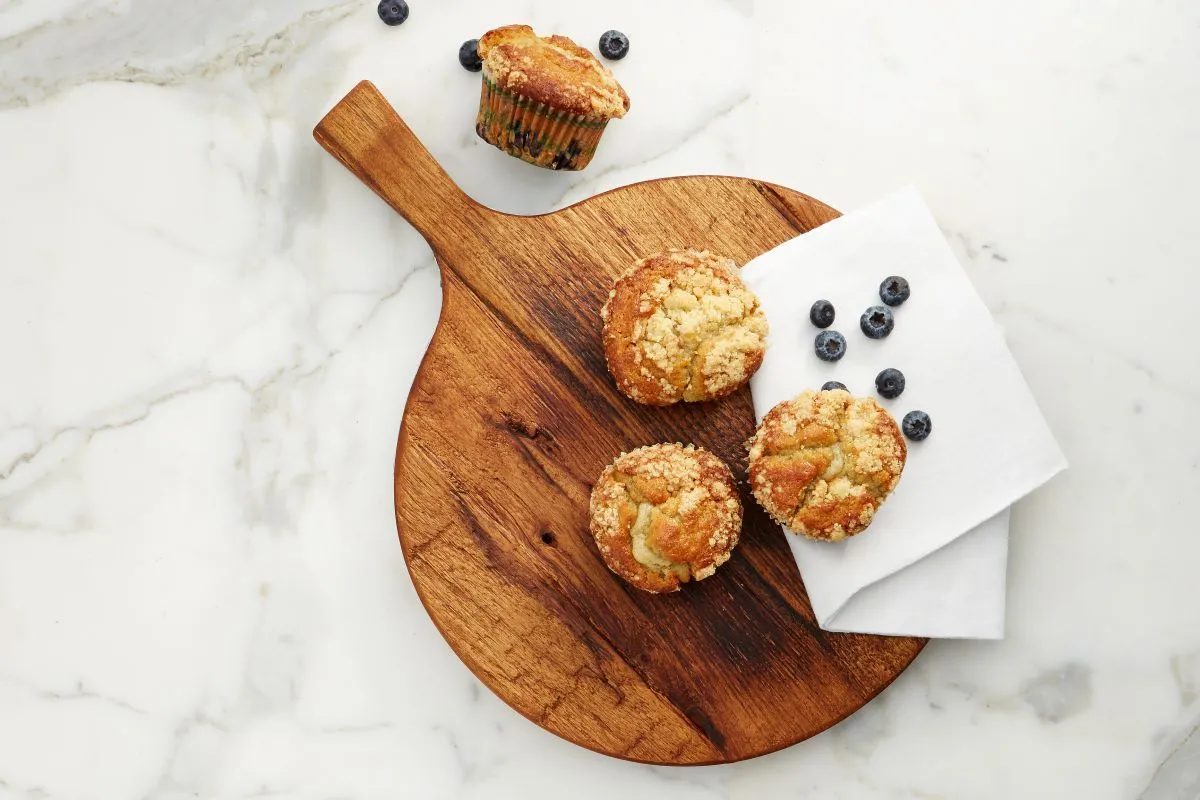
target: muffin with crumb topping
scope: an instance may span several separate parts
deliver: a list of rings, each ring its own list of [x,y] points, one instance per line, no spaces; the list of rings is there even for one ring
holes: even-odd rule
[[[556,170],[582,170],[591,160],[609,120],[623,117],[630,107],[629,97],[609,70],[588,51],[564,36],[538,37],[528,25],[510,25],[490,31],[480,38],[477,51],[482,61],[483,85],[476,129],[479,136],[507,153],[538,166]]]
[[[655,444],[622,454],[604,470],[593,489],[590,501],[590,528],[604,562],[616,574],[637,588],[654,593],[677,591],[684,582],[709,578],[729,557],[739,540],[743,512],[731,472],[721,460],[705,449],[677,444]]]
[[[794,532],[812,539],[834,541],[859,534],[869,526],[877,511],[899,482],[906,459],[906,443],[894,418],[871,397],[855,397],[843,389],[808,391],[777,405],[766,414],[749,444],[749,480],[754,497],[771,516]]]
[[[737,265],[730,259],[702,250],[668,250],[640,259],[616,281],[602,310],[603,344],[608,367],[622,393],[641,404],[659,405],[710,400],[725,396],[747,383],[763,361],[768,325],[756,295],[743,283]]]

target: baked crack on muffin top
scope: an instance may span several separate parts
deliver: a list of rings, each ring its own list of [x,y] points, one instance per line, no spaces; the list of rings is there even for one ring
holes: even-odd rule
[[[639,260],[616,281],[602,310],[604,350],[609,369],[622,393],[637,402],[654,405],[667,405],[682,401],[704,401],[726,396],[745,384],[762,363],[769,328],[756,296],[744,283],[733,260],[704,251],[678,249],[657,253]]]
[[[590,530],[609,569],[639,589],[654,593],[677,591],[683,583],[710,577],[730,556],[739,539],[743,511],[733,478],[725,464],[707,450],[678,444],[654,444],[621,455],[604,470],[592,490],[590,502]]]
[[[793,531],[813,539],[838,540],[860,533],[869,526],[876,512],[899,481],[906,458],[906,445],[894,418],[871,397],[853,397],[848,391],[837,390],[808,391],[769,410],[749,444],[749,478],[754,497],[773,518]]]

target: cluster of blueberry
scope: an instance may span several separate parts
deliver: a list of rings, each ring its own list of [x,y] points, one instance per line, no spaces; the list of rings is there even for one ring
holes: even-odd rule
[[[551,163],[550,168],[554,170],[575,168],[575,161],[582,152],[579,144],[577,140],[571,139],[568,143],[566,150],[558,152]]]
[[[890,276],[880,284],[879,294],[883,304],[867,308],[860,317],[860,330],[870,339],[883,339],[891,333],[895,323],[892,308],[902,304],[910,297],[910,285],[904,277]],[[817,357],[828,362],[836,362],[845,355],[847,345],[845,337],[837,330],[824,330],[833,324],[836,312],[832,303],[827,300],[817,300],[810,309],[810,320],[815,327],[823,329],[815,338],[814,347]],[[876,391],[884,399],[895,399],[905,390],[905,377],[900,370],[888,367],[877,374],[875,381]],[[917,410],[906,413],[901,426],[905,435],[911,440],[920,441],[928,437],[933,426],[927,412]],[[848,389],[842,382],[830,381],[821,386],[822,390]]]
[[[606,58],[612,60],[620,60],[628,54],[629,42],[627,35],[615,30],[609,30],[600,37],[598,50]],[[409,7],[406,0],[380,0],[377,8],[378,14],[382,21],[390,26],[396,26],[405,22],[409,15]],[[478,53],[478,39],[469,39],[460,46],[458,56],[459,63],[467,70],[478,73],[482,68],[482,61]]]

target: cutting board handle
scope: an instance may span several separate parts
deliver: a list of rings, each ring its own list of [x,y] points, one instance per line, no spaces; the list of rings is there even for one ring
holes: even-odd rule
[[[451,244],[466,237],[485,237],[489,235],[489,219],[501,216],[470,199],[452,180],[371,82],[362,80],[318,124],[313,132],[315,140],[413,225],[437,253],[443,244]]]

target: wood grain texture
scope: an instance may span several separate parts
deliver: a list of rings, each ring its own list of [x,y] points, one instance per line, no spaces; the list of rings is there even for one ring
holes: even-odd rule
[[[363,82],[333,109],[313,132],[320,143],[417,228],[434,250],[442,275],[443,305],[439,324],[411,389],[398,441],[394,501],[400,539],[412,580],[433,621],[466,665],[502,699],[538,725],[587,748],[622,758],[668,765],[728,762],[767,753],[819,733],[865,704],[912,662],[924,640],[824,633],[818,628],[782,532],[757,506],[745,485],[745,443],[755,424],[747,389],[719,402],[659,408],[640,406],[619,395],[607,371],[601,348],[599,310],[613,279],[638,257],[673,245],[712,249],[743,262],[838,215],[832,208],[796,192],[759,181],[713,176],[674,178],[626,186],[549,215],[519,218],[485,209],[460,192],[370,83]],[[667,596],[648,595],[628,586],[606,569],[587,530],[590,487],[605,465],[622,451],[661,441],[694,442],[725,458],[739,480],[746,515],[740,547],[714,577]]]

